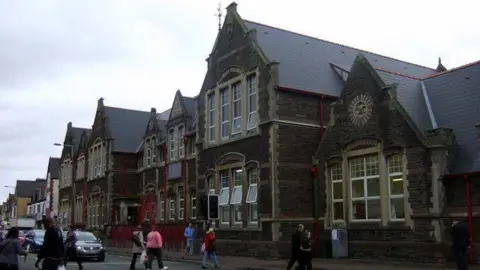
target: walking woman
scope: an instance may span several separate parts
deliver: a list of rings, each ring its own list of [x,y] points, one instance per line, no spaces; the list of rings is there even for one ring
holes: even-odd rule
[[[70,225],[66,236],[65,243],[65,248],[66,252],[65,259],[65,266],[67,265],[68,259],[72,259],[75,260],[80,270],[84,269],[83,268],[83,263],[82,261],[76,254],[77,251],[75,247],[75,243],[77,242],[77,237],[75,233],[74,226]]]
[[[216,251],[215,244],[216,237],[215,236],[214,230],[213,228],[209,228],[204,237],[204,251],[202,263],[202,268],[204,269],[208,269],[207,265],[206,267],[206,262],[209,257],[213,262],[215,267],[215,268],[219,268],[218,258],[215,251]]]
[[[311,235],[310,231],[306,230],[305,230],[302,236],[300,244],[300,248],[299,261],[298,259],[299,264],[296,269],[299,270],[312,270],[312,244]]]
[[[0,244],[0,270],[19,270],[18,264],[19,266],[18,256],[21,255],[26,256],[27,252],[22,249],[20,242],[18,238],[19,234],[19,229],[16,227],[12,227],[6,235],[4,240]]]
[[[159,269],[166,269],[168,268],[163,265],[162,254],[163,240],[161,235],[158,231],[155,225],[153,225],[152,228],[151,232],[147,235],[147,246],[146,244],[147,250],[148,259],[147,264],[147,270],[153,269],[152,268],[152,263],[154,258],[158,259],[157,260]]]
[[[134,270],[137,259],[145,249],[144,239],[142,230],[141,226],[137,226],[134,231],[133,233],[132,240],[133,244],[132,251],[132,257],[131,264],[129,270]]]

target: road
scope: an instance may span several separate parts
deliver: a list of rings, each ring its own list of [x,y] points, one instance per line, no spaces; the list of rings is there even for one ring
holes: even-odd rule
[[[84,262],[84,270],[112,270],[121,269],[128,270],[130,263],[130,257],[115,255],[107,254],[106,260],[103,262],[99,262],[91,261]],[[184,270],[201,269],[201,266],[198,264],[164,261],[164,265],[168,267],[168,270]],[[36,254],[29,254],[24,264],[23,262],[23,258],[20,258],[21,263],[19,268],[22,270],[35,270],[34,265],[36,257]],[[78,268],[75,262],[69,262],[66,270],[77,270]],[[139,270],[144,270],[144,266],[137,262],[136,269]],[[158,266],[154,260],[153,270],[157,270]]]

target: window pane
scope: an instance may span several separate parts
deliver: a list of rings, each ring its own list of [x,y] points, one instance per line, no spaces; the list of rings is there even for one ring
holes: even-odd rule
[[[248,183],[251,184],[256,184],[258,180],[258,176],[257,169],[250,169],[248,172]]]
[[[349,163],[350,171],[351,178],[356,178],[363,177],[365,173],[364,162],[364,158],[362,157],[358,158],[355,158],[351,159]]]
[[[228,223],[229,221],[229,206],[224,206],[222,207],[221,208],[221,222],[224,223]]]
[[[364,188],[364,180],[353,180],[351,181],[352,185],[352,198],[360,198],[365,197]]]
[[[368,219],[380,219],[381,215],[381,211],[380,200],[378,199],[374,199],[372,200],[367,200],[367,207]]]
[[[234,221],[237,222],[242,222],[243,220],[241,209],[241,206],[239,205],[235,205],[234,208]]]
[[[404,205],[404,199],[403,197],[401,198],[394,198],[390,199],[390,215],[391,219],[403,219],[405,218]]]
[[[402,155],[393,155],[395,156],[391,156],[388,160],[388,170],[389,174],[396,173],[403,173]]]
[[[404,194],[403,185],[403,176],[390,176],[390,194],[393,195],[400,195]]]
[[[242,171],[241,169],[237,169],[233,171],[234,179],[234,185],[237,186],[241,186],[243,181],[242,176]]]
[[[367,191],[368,195],[366,196],[380,196],[380,179],[378,178],[374,178],[370,179],[367,179]]]
[[[333,203],[333,216],[334,220],[342,220],[344,219],[343,210],[343,202],[337,202]]]
[[[230,135],[230,123],[228,122],[222,122],[221,127],[221,131],[222,135],[221,133],[222,138],[227,137]]]
[[[228,178],[228,171],[223,171],[222,173],[221,171],[220,178],[220,187],[223,188],[229,187]]]
[[[358,201],[353,201],[352,204],[352,218],[355,219],[366,219],[366,213],[365,202],[364,200],[360,200]]]
[[[342,199],[343,197],[343,183],[341,182],[336,182],[334,183],[333,184],[333,199]]]
[[[371,155],[365,157],[365,170],[366,176],[374,176],[379,175],[379,166],[378,155]]]
[[[331,167],[331,180],[333,181],[342,180],[343,178],[342,172],[342,168],[340,164],[338,164]]]
[[[249,204],[250,212],[250,221],[256,222],[257,220],[258,222],[258,204],[254,203],[256,204]]]

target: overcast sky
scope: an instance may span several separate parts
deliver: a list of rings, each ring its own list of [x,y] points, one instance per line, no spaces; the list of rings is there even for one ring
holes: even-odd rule
[[[0,0],[0,175],[1,179],[0,199],[5,198],[12,189],[3,185],[15,185],[16,179],[32,179],[45,176],[49,156],[59,156],[61,148],[52,146],[57,142],[63,142],[67,123],[72,120],[74,126],[91,127],[98,97],[105,97],[105,105],[144,110],[148,110],[152,107],[162,110],[170,108],[176,90],[180,88],[184,95],[193,96],[198,93],[206,70],[206,59],[213,45],[217,31],[216,9],[219,2],[215,0],[45,0]],[[447,69],[480,59],[480,42],[478,14],[478,5],[475,0],[438,1],[422,0],[385,1],[353,0],[332,1],[304,0],[288,1],[242,0],[238,2],[238,12],[244,18],[428,66],[436,67],[439,56]],[[231,2],[223,0],[223,8]]]

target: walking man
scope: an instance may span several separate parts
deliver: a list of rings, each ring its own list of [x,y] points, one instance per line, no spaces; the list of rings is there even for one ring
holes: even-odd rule
[[[451,232],[453,245],[453,250],[456,262],[457,268],[459,270],[468,270],[468,250],[470,247],[470,237],[467,225],[466,223],[458,220],[454,220],[452,224],[452,228]]]
[[[292,234],[291,245],[291,257],[289,261],[286,270],[290,270],[295,263],[299,260],[300,253],[300,249],[303,231],[304,231],[304,226],[301,224],[299,224],[296,229],[294,233]]]
[[[195,231],[193,227],[191,222],[190,222],[184,232],[184,236],[186,241],[186,246],[184,254],[185,256],[187,255],[192,256],[194,247],[193,245],[194,239],[194,233]]]

